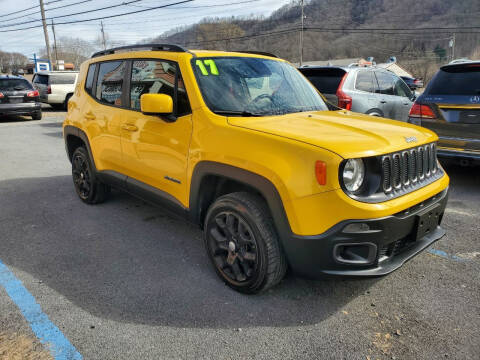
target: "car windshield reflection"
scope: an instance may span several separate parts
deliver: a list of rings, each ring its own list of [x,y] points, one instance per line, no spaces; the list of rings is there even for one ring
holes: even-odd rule
[[[192,65],[202,94],[207,105],[213,112],[228,116],[257,116],[280,115],[290,113],[310,111],[328,110],[327,106],[317,91],[295,68],[286,62],[261,58],[243,57],[214,57],[210,58],[192,58]]]

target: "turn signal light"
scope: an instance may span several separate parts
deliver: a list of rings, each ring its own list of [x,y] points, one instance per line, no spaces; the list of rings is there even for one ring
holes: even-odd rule
[[[316,161],[315,166],[315,173],[317,181],[320,185],[326,185],[327,181],[327,176],[326,169],[327,171],[326,163],[322,161]]]
[[[27,97],[35,97],[39,96],[39,93],[36,89],[35,91],[31,91],[27,93]]]

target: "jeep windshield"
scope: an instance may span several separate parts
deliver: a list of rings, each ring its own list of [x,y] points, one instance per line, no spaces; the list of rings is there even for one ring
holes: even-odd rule
[[[210,58],[193,58],[192,63],[197,81],[207,106],[215,113],[228,116],[257,116],[280,115],[290,113],[309,111],[328,110],[327,106],[317,91],[295,68],[286,62],[254,57],[212,57]]]

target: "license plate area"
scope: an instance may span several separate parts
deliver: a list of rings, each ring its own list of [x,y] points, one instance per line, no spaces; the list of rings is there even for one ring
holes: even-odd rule
[[[23,97],[24,96],[18,97],[9,96],[9,99],[10,103],[14,104],[18,103],[22,103],[23,101]]]
[[[419,240],[428,234],[434,231],[438,225],[441,213],[440,210],[440,204],[436,204],[436,205],[428,209],[423,211],[416,216],[416,235],[415,239]]]

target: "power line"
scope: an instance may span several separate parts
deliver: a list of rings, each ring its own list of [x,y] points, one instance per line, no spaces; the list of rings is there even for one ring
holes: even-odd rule
[[[56,7],[51,8],[49,9],[45,9],[45,12],[72,6],[80,5],[80,4],[92,1],[93,0],[84,0],[72,4],[68,4]],[[22,18],[24,18],[27,16],[33,15],[37,15],[38,13],[38,11],[34,11],[36,12],[33,12],[16,17],[4,20],[5,21],[10,21]],[[8,24],[13,26],[15,24]],[[36,20],[32,20],[30,21],[34,21]]]
[[[236,36],[238,37],[221,38],[206,40],[187,42],[187,44],[199,44],[231,40],[240,40],[254,38],[262,36],[266,36],[273,35],[289,33],[299,31],[301,31],[301,29],[297,27],[281,30],[262,33],[250,35]],[[304,27],[304,30],[307,30],[319,32],[339,32],[364,33],[369,34],[363,29],[339,29],[329,28],[331,29],[324,28]],[[441,29],[439,28],[428,28],[428,30]],[[366,31],[375,31],[375,29],[371,28]],[[407,29],[409,30],[422,30],[426,28],[421,29]],[[476,28],[480,29],[480,27],[467,27],[470,28]],[[405,31],[406,29],[400,29],[401,31]],[[473,33],[477,33],[480,34],[480,31],[479,31]],[[449,28],[451,32],[453,28]],[[387,29],[390,30],[397,30],[395,29]],[[396,32],[391,34],[397,34]],[[378,30],[383,30],[382,28]],[[454,31],[458,33],[458,31]]]
[[[35,6],[27,8],[13,12],[1,15],[0,14],[0,18],[4,18],[3,17],[19,13],[30,10],[35,9],[39,7],[39,5],[35,5]],[[63,0],[55,0],[51,1],[44,4],[47,5],[62,1],[65,1]]]
[[[131,0],[133,1],[126,2],[120,3],[122,4],[117,4],[95,9],[87,10],[75,13],[68,14],[45,18],[48,20],[63,18],[77,15],[81,15],[94,12],[111,9],[114,8],[142,1],[144,0]],[[30,23],[33,21],[41,21],[41,19],[36,19],[38,20],[33,20],[10,24],[0,26],[0,28],[21,25],[25,24]]]
[[[105,25],[114,26],[119,25],[123,25],[142,24],[152,22],[158,22],[159,19],[166,18],[171,18],[172,14],[167,14],[169,15],[157,16],[153,19],[142,19],[142,21],[117,22],[110,22]],[[212,5],[198,6],[195,8],[206,7],[226,7],[260,1],[258,0],[246,0],[248,1],[243,1],[228,3],[218,4]],[[205,14],[197,14],[195,15],[175,17],[176,20],[182,19],[186,19],[197,18]],[[177,7],[175,8],[170,8],[167,10],[176,10],[181,8]],[[179,24],[178,26],[185,25],[189,25],[187,24]],[[232,11],[229,9],[225,9],[225,11]],[[171,25],[166,25],[170,28],[171,28]]]
[[[57,26],[60,25],[79,23],[93,21],[100,20],[117,17],[134,14],[141,13],[148,11],[164,8],[175,5],[190,2],[195,0],[184,0],[182,1],[178,1],[174,3],[168,4],[163,5],[151,8],[134,11],[118,14],[111,15],[88,19],[68,21],[64,22],[60,22],[56,23]],[[11,32],[26,30],[40,27],[43,25],[35,25],[32,26],[21,28],[5,30],[0,30],[0,33]],[[56,19],[53,17],[49,19]]]
[[[236,3],[224,4],[205,5],[193,6],[185,6],[172,8],[172,10],[179,9],[187,9],[204,8],[208,8],[224,6],[229,5],[240,4],[256,2],[260,1],[262,0],[247,0],[245,1],[241,1]],[[126,5],[144,8],[150,8],[147,6],[126,4]]]

